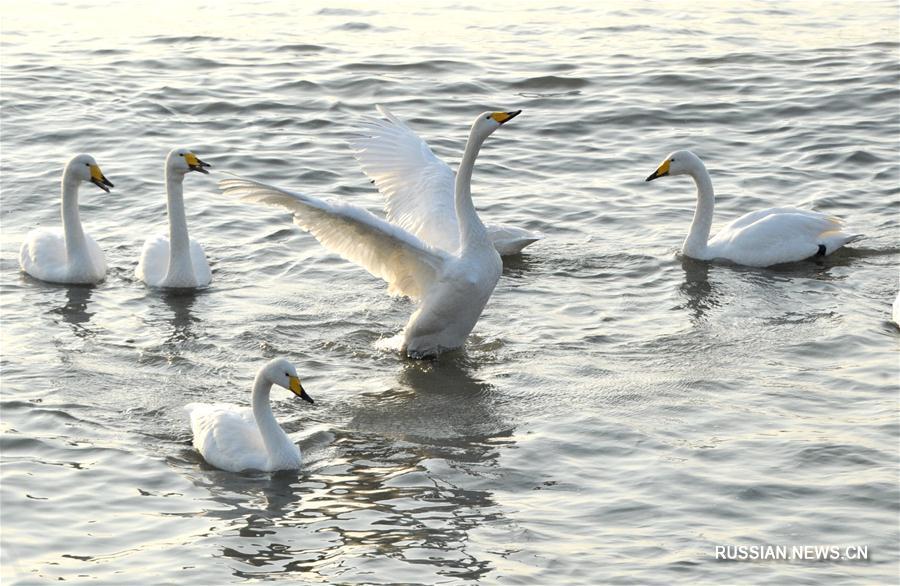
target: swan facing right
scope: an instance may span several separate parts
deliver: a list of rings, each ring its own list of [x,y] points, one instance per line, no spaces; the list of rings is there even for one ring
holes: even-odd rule
[[[402,348],[410,358],[425,358],[462,346],[478,320],[502,273],[502,260],[477,212],[471,198],[471,179],[476,157],[484,141],[496,130],[519,114],[520,110],[511,112],[483,112],[473,123],[456,177],[453,210],[457,233],[456,248],[442,247],[439,242],[455,241],[446,238],[439,217],[437,229],[416,232],[378,217],[363,208],[333,200],[323,200],[256,181],[242,178],[221,180],[219,186],[226,194],[239,197],[244,201],[280,206],[292,212],[295,223],[318,239],[322,245],[386,281],[391,294],[406,296],[419,303],[402,332]],[[453,217],[445,224],[453,227]]]

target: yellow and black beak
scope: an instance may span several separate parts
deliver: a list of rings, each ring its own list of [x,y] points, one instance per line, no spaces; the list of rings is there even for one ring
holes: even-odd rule
[[[195,154],[191,153],[187,153],[184,157],[191,171],[196,171],[200,172],[204,174],[208,174],[207,168],[212,166],[207,163],[200,160]]]
[[[289,378],[290,390],[296,395],[302,399],[310,403],[310,404],[314,404],[313,400],[305,391],[302,386],[298,377],[291,376]]]
[[[510,112],[495,112],[491,114],[491,118],[500,124],[503,124],[508,121],[520,114],[522,110]]]
[[[114,187],[114,184],[107,179],[100,170],[99,166],[95,164],[90,166],[91,177],[90,181],[108,193],[111,192],[109,188]]]
[[[648,182],[661,177],[668,175],[670,168],[671,160],[667,159],[649,176],[644,180]]]

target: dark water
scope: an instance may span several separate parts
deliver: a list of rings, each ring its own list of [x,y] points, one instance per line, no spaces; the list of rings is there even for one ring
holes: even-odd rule
[[[259,579],[332,584],[894,583],[898,570],[898,328],[888,321],[900,264],[898,9],[896,3],[622,3],[514,8],[510,5],[331,7],[289,3],[5,6],[2,21],[2,255],[2,572],[4,585],[58,582],[226,584]],[[524,109],[524,113],[489,139],[476,166],[472,193],[484,218],[542,230],[548,237],[505,263],[504,276],[465,349],[430,363],[414,363],[374,346],[401,329],[412,309],[408,301],[388,298],[383,283],[323,249],[276,210],[240,204],[218,194],[214,175],[186,178],[190,233],[204,244],[215,276],[211,288],[188,297],[148,290],[132,276],[144,237],[166,226],[161,164],[170,147],[189,146],[215,167],[379,210],[381,202],[345,146],[356,118],[386,104],[455,166],[472,118],[484,109]],[[691,148],[706,160],[718,192],[717,225],[760,206],[805,205],[846,218],[868,238],[826,259],[769,270],[695,263],[676,254],[693,214],[694,190],[687,179],[642,182],[669,150]],[[254,371],[268,358],[282,355],[296,363],[315,407],[276,393],[275,412],[305,453],[300,473],[241,476],[209,468],[192,449],[181,407],[191,401],[246,402]],[[58,223],[58,183],[64,161],[77,152],[92,153],[117,188],[108,196],[86,185],[81,196],[84,225],[106,251],[109,278],[96,288],[46,285],[18,273],[17,248],[29,230]],[[869,562],[724,562],[715,560],[715,545],[868,545]]]

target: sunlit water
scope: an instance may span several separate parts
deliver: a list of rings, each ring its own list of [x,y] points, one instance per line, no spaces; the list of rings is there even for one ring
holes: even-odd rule
[[[292,583],[552,584],[651,583],[893,583],[898,572],[898,329],[887,317],[898,286],[898,130],[898,9],[896,4],[750,3],[631,3],[518,9],[493,3],[336,9],[297,3],[4,4],[2,60],[2,572],[4,585],[58,582],[219,584],[270,577]],[[384,283],[325,250],[280,211],[230,201],[214,185],[226,170],[380,210],[381,201],[345,146],[356,119],[386,104],[455,166],[472,118],[484,109],[523,109],[525,113],[490,137],[475,168],[473,194],[483,217],[543,231],[548,237],[505,263],[504,275],[465,349],[431,362],[414,362],[375,346],[401,329],[412,309],[409,301],[387,297]],[[691,147],[706,160],[718,192],[717,225],[755,207],[802,204],[846,218],[868,238],[828,258],[774,269],[749,269],[690,261],[676,255],[693,213],[694,188],[685,177],[643,182],[669,150]],[[254,371],[267,359],[281,354],[294,361],[316,406],[274,392],[276,413],[305,454],[303,471],[278,475],[224,473],[206,466],[194,451],[181,407],[191,401],[246,402]],[[58,224],[58,183],[64,161],[77,152],[91,152],[116,187],[109,196],[86,184],[81,193],[83,223],[106,251],[109,277],[96,288],[53,286],[20,275],[16,252],[29,229]],[[218,173],[186,177],[189,229],[204,244],[214,272],[213,286],[192,296],[146,289],[132,274],[145,236],[166,226],[161,163],[172,146],[192,146]],[[719,544],[867,545],[871,560],[860,562],[720,562],[713,555]]]

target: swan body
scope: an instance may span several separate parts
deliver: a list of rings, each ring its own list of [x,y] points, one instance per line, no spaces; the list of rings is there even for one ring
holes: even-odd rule
[[[62,228],[37,229],[30,232],[21,246],[19,258],[21,269],[35,278],[49,282],[71,284],[94,284],[104,280],[107,267],[103,252],[93,238],[84,232],[79,216],[78,203],[79,186],[83,182],[91,182],[107,192],[113,185],[103,174],[93,157],[82,153],[72,158],[66,166],[62,180]]]
[[[367,119],[358,130],[358,134],[350,143],[362,169],[386,199],[385,211],[388,221],[403,228],[423,240],[448,251],[455,251],[459,245],[459,232],[454,211],[455,185],[455,174],[446,163],[436,157],[425,141],[403,122],[382,106],[376,106],[385,119]],[[517,254],[524,248],[542,238],[542,234],[506,224],[485,224],[488,236],[501,256]]]
[[[299,447],[292,442],[277,422],[272,412],[270,402],[270,391],[273,384],[288,389],[309,403],[314,403],[302,387],[294,367],[285,358],[276,358],[267,363],[257,374],[252,391],[250,408],[225,403],[211,404],[192,403],[184,406],[190,418],[194,446],[208,463],[220,469],[235,472],[250,470],[269,471],[299,469],[302,461]]]
[[[166,160],[165,174],[169,228],[168,232],[152,236],[145,241],[136,271],[136,275],[138,279],[153,287],[177,288],[191,288],[204,287],[211,282],[211,272],[202,245],[189,236],[183,200],[183,181],[186,174],[192,171],[208,174],[206,168],[211,165],[200,160],[194,153],[187,149],[177,148],[169,153]]]
[[[698,202],[689,233],[681,250],[686,256],[700,260],[726,260],[741,265],[761,267],[798,261],[812,257],[829,255],[844,245],[863,236],[846,231],[842,220],[819,212],[791,207],[770,208],[749,213],[727,224],[713,237],[709,238],[714,209],[714,195],[711,179],[702,161],[694,153],[685,150],[671,153],[646,181],[651,181],[663,176],[686,174],[693,178],[698,190]]]
[[[470,185],[474,163],[484,139],[520,112],[487,112],[480,115],[473,124],[455,181],[454,203],[452,208],[444,209],[438,217],[428,217],[429,225],[438,227],[450,217],[457,237],[450,239],[443,228],[417,230],[382,219],[364,209],[338,201],[322,200],[255,181],[243,179],[225,179],[218,184],[226,194],[238,196],[247,201],[281,206],[293,212],[295,223],[318,239],[325,247],[362,266],[372,274],[386,280],[391,294],[408,296],[419,304],[403,331],[403,348],[410,357],[421,358],[462,346],[481,314],[502,272],[502,261],[476,211],[471,198]]]

